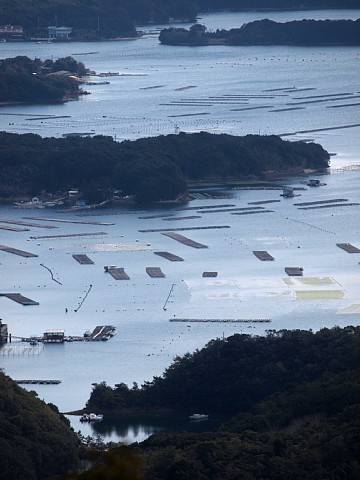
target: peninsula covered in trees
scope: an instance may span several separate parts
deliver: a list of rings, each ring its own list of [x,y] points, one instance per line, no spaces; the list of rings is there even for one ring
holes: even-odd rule
[[[293,21],[281,23],[265,19],[243,24],[240,28],[225,30],[218,30],[209,33],[204,25],[196,24],[189,29],[179,28],[170,28],[164,29],[160,32],[159,39],[162,44],[175,45],[201,46],[218,44],[235,46],[262,45],[306,45],[310,46],[317,45],[360,45],[360,19],[355,21],[349,20],[309,20]]]
[[[248,135],[240,137],[223,134],[217,135],[208,133],[168,135],[117,143],[112,137],[98,136],[91,138],[74,137],[68,138],[45,138],[32,134],[21,135],[0,132],[0,198],[38,195],[42,191],[50,193],[65,192],[76,186],[82,191],[84,198],[91,202],[107,200],[115,189],[122,192],[122,196],[132,196],[139,202],[152,202],[162,200],[173,200],[187,192],[187,181],[226,181],[266,179],[269,174],[298,173],[306,169],[320,170],[329,167],[330,155],[319,144],[285,141],[277,136]]]
[[[82,62],[77,62],[71,57],[60,58],[55,61],[50,59],[43,61],[37,58],[33,60],[25,56],[16,56],[18,57],[0,60],[0,107],[2,103],[55,103],[64,101],[84,93],[79,82],[79,77],[88,73]]]
[[[52,26],[67,26],[73,28],[69,40],[97,40],[121,37],[137,37],[136,25],[177,21],[195,22],[200,12],[206,12],[224,10],[240,11],[269,10],[297,10],[343,8],[360,8],[360,0],[166,0],[139,0],[135,1],[123,0],[70,0],[6,0],[2,2],[0,13],[0,25],[20,25],[23,29],[23,39],[29,39],[33,37],[43,38],[48,36],[47,27]]]

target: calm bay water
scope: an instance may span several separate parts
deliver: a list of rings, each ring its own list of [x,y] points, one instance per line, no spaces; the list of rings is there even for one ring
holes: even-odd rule
[[[283,199],[278,190],[250,191],[228,190],[224,199],[194,200],[190,206],[231,204],[242,209],[260,201],[271,202],[262,206],[270,213],[234,216],[231,212],[206,213],[165,206],[145,211],[134,208],[105,209],[88,216],[44,210],[22,210],[0,206],[0,219],[24,220],[23,216],[106,222],[114,225],[97,225],[36,221],[41,224],[53,224],[57,229],[34,228],[23,232],[0,231],[2,244],[36,253],[39,257],[26,259],[3,252],[0,256],[0,292],[18,292],[39,302],[39,306],[24,307],[0,297],[1,316],[14,337],[41,335],[46,329],[65,329],[66,335],[80,335],[98,325],[111,324],[117,326],[117,335],[108,342],[71,343],[44,346],[24,354],[21,344],[14,341],[11,349],[0,350],[0,362],[12,379],[53,378],[62,380],[61,385],[28,387],[64,411],[82,408],[89,396],[93,382],[105,381],[109,384],[142,382],[162,373],[175,356],[203,347],[210,339],[238,333],[264,334],[267,328],[317,328],[359,324],[359,258],[338,248],[335,243],[351,243],[359,248],[359,205],[307,210],[301,210],[295,203],[341,199],[348,203],[359,203],[360,170],[356,169],[339,172],[338,168],[360,163],[360,127],[344,128],[359,123],[358,86],[360,51],[358,47],[303,48],[299,47],[237,47],[175,48],[159,45],[153,26],[142,39],[130,41],[57,44],[0,44],[0,58],[18,54],[46,58],[73,55],[93,70],[119,72],[128,75],[107,78],[111,84],[86,87],[92,94],[61,105],[3,107],[0,111],[0,130],[56,136],[74,132],[89,132],[111,135],[118,140],[173,133],[176,126],[187,132],[206,131],[241,135],[251,133],[273,134],[294,133],[288,139],[313,139],[337,155],[332,157],[332,173],[320,178],[328,185],[314,189],[306,187],[307,177],[287,179],[280,182],[303,188],[294,199]],[[140,229],[212,226],[231,227],[180,232],[210,248],[198,250],[190,248],[158,233],[140,233]],[[211,28],[228,28],[259,18],[259,14],[220,14],[202,15],[201,22]],[[169,322],[178,318],[191,319],[211,318],[272,319],[270,324]],[[143,439],[152,429],[140,422],[141,427],[102,432],[106,438]],[[104,265],[123,266],[130,277],[130,281],[116,281],[104,272]],[[302,266],[308,283],[295,280],[290,284],[284,272],[285,266]],[[357,11],[315,12],[314,18],[357,18]],[[266,14],[281,21],[312,16],[312,12]],[[93,266],[79,266],[71,256],[76,253],[86,253],[95,261]],[[184,262],[170,262],[153,254],[162,249],[183,257]],[[149,266],[161,266],[166,279],[150,279],[144,269]],[[268,250],[275,258],[275,262],[261,262],[253,255],[252,250]],[[163,218],[139,218],[172,213],[176,218],[196,214],[198,219],[167,221]],[[34,237],[48,235],[94,233],[105,232],[100,235],[44,239]],[[203,271],[218,271],[218,278],[202,278]],[[53,119],[37,120],[35,115],[54,115]],[[56,283],[44,266],[52,270]]]

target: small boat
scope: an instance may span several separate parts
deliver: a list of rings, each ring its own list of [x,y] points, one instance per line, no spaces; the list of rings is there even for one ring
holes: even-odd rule
[[[188,418],[191,420],[201,420],[208,419],[209,415],[196,413],[191,415]]]
[[[97,414],[92,413],[88,414],[83,414],[80,418],[79,420],[82,422],[86,422],[101,421],[103,420],[103,414]]]

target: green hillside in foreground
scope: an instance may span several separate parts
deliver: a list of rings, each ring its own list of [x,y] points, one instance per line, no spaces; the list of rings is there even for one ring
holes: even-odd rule
[[[76,434],[70,429],[68,420],[59,413],[56,406],[44,402],[36,398],[35,394],[29,392],[20,387],[0,371],[0,477],[7,480],[41,480],[56,474],[63,474],[79,466],[79,440]]]

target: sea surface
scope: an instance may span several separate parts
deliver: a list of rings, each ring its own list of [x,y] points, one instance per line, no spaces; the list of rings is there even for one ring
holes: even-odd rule
[[[154,26],[139,40],[59,44],[13,43],[0,44],[0,58],[21,55],[46,59],[72,55],[97,72],[118,72],[122,75],[108,77],[109,84],[85,87],[92,94],[62,105],[16,106],[0,108],[0,130],[59,137],[72,132],[112,135],[118,141],[181,131],[237,134],[282,134],[286,140],[315,140],[332,153],[330,170],[324,175],[308,175],[277,180],[275,190],[241,190],[224,187],[197,191],[199,198],[185,205],[160,205],[146,209],[126,206],[85,212],[63,212],[52,209],[16,209],[12,205],[0,206],[0,226],[10,226],[1,220],[38,224],[19,232],[0,229],[0,244],[34,253],[38,257],[26,258],[0,251],[0,293],[19,293],[40,303],[25,307],[0,296],[0,314],[14,340],[0,350],[0,364],[13,379],[60,379],[60,385],[32,385],[25,388],[36,391],[41,399],[56,404],[63,413],[84,407],[94,383],[105,381],[111,386],[123,382],[140,384],[162,374],[176,356],[204,347],[212,338],[224,338],[235,333],[262,335],[269,329],[317,329],[360,324],[359,255],[347,253],[336,244],[348,242],[360,249],[360,182],[359,47],[171,47],[159,45],[156,33],[161,26]],[[138,441],[165,426],[153,420],[105,425],[81,425],[76,416],[71,423],[85,434],[101,433],[106,440]],[[61,345],[23,344],[21,337],[42,335],[47,329],[63,329],[66,335],[80,335],[98,325],[115,325],[118,334],[107,342],[68,342]],[[263,17],[261,13],[201,14],[201,21],[211,29],[232,27]],[[265,16],[280,21],[303,18],[358,18],[359,11],[276,12]],[[140,230],[191,228],[177,232],[206,246],[197,250],[162,234]],[[131,280],[115,281],[104,269],[108,264],[124,268]],[[160,267],[167,277],[158,279],[148,277],[145,267]],[[94,261],[94,265],[79,265],[71,255],[85,253]],[[288,277],[283,269],[296,266],[303,268],[303,278]],[[174,263],[154,254],[166,250],[184,259]],[[296,187],[294,199],[281,197],[282,185]],[[260,261],[252,251],[268,251],[275,260]],[[307,187],[309,178],[318,178],[326,186]],[[217,277],[203,278],[203,272],[217,272]],[[269,320],[265,324],[252,321],[261,319]],[[107,77],[94,77],[96,82]]]

